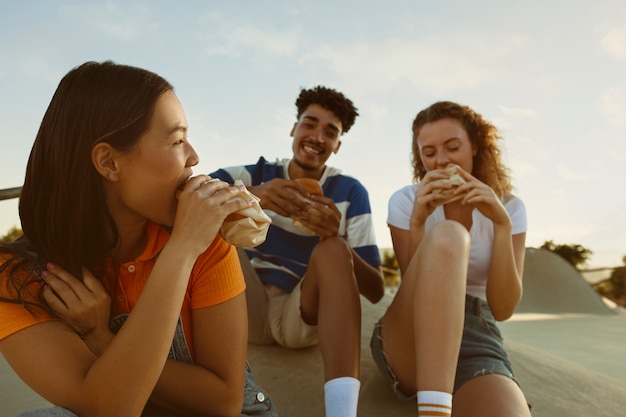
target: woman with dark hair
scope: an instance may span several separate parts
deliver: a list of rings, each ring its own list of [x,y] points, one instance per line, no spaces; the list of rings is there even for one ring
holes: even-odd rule
[[[192,176],[192,167],[198,163],[198,156],[188,141],[186,115],[170,84],[158,75],[142,69],[108,62],[88,62],[70,71],[60,83],[45,114],[31,152],[19,204],[23,237],[0,248],[0,351],[17,374],[40,395],[58,407],[25,415],[134,416],[157,414],[239,416],[242,409],[246,363],[247,320],[243,278],[235,249],[220,238],[218,231],[227,215],[252,205],[253,201],[237,197],[243,190],[204,175]]]
[[[375,327],[371,342],[372,353],[380,370],[389,381],[399,398],[417,400],[418,416],[530,416],[529,408],[513,374],[496,322],[510,318],[521,298],[526,225],[526,212],[522,201],[511,194],[512,186],[497,145],[498,130],[469,107],[450,102],[438,102],[418,113],[413,125],[413,166],[416,183],[402,188],[392,195],[389,204],[388,223],[402,278],[399,289],[384,315]]]

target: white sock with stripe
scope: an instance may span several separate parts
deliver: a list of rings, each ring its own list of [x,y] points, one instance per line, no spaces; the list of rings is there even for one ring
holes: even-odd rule
[[[450,393],[437,391],[417,391],[418,417],[450,417],[452,410],[452,396]]]

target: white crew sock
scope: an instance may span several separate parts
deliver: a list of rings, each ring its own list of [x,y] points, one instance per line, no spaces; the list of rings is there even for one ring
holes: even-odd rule
[[[418,391],[417,394],[418,416],[444,416],[448,417],[451,416],[452,408],[452,396],[450,393],[437,391]]]
[[[324,386],[325,394],[325,403],[326,417],[356,417],[357,413],[357,408],[360,386],[360,381],[352,377],[341,377],[327,381]]]

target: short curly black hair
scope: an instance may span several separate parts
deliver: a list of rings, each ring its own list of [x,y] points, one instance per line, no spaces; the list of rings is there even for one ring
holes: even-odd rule
[[[356,118],[359,114],[357,109],[354,105],[352,101],[336,90],[322,86],[317,86],[311,89],[301,89],[300,94],[295,103],[297,108],[297,119],[299,120],[304,111],[312,104],[317,104],[335,114],[336,117],[339,118],[342,124],[342,134],[347,133],[354,123]]]

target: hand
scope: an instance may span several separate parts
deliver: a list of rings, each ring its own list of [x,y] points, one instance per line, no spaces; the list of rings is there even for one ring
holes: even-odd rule
[[[459,187],[454,193],[464,194],[460,204],[468,204],[477,208],[483,215],[491,220],[495,226],[510,226],[511,222],[510,218],[501,200],[490,186],[480,181],[469,173],[459,167],[458,172],[467,182]]]
[[[260,204],[263,209],[271,210],[284,217],[291,217],[300,211],[305,208],[306,203],[301,197],[310,198],[306,188],[296,181],[276,178],[259,185],[248,187],[248,190],[260,199]]]
[[[311,202],[307,204],[304,209],[292,217],[297,220],[314,233],[319,236],[321,240],[337,236],[338,234],[341,218],[341,214],[332,199],[323,196],[313,195],[309,197]]]
[[[179,201],[171,236],[169,242],[175,242],[184,246],[185,250],[198,256],[210,245],[219,231],[225,218],[232,213],[251,206],[255,202],[250,198],[239,198],[244,188],[235,187],[217,179],[213,180],[205,175],[200,175],[189,180],[185,185],[178,198]]]
[[[43,297],[53,311],[58,315],[60,319],[82,338],[96,355],[100,355],[113,336],[108,327],[110,316],[111,300],[102,283],[91,274],[87,269],[83,268],[83,282],[58,266],[48,263],[46,271],[42,271],[42,277],[47,285],[43,292]]]
[[[449,178],[448,174],[444,173],[440,168],[436,170],[428,171],[422,179],[418,188],[417,188],[411,220],[412,224],[421,226],[425,224],[426,220],[440,203],[447,198],[443,193],[434,191],[450,190],[453,186],[442,181]],[[455,193],[459,191],[455,190]]]

